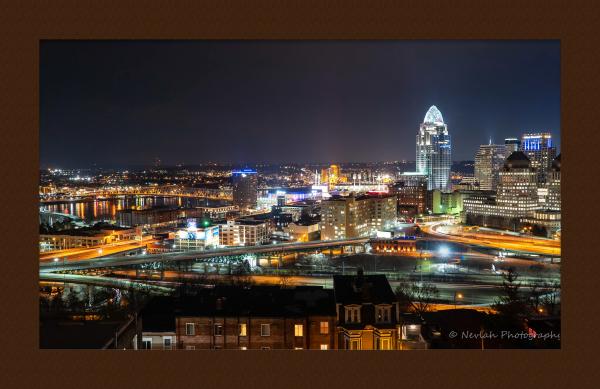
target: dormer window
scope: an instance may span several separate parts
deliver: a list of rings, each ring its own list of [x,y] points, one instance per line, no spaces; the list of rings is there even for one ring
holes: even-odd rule
[[[376,322],[379,323],[388,323],[390,322],[391,314],[391,306],[389,305],[377,305],[376,308]]]
[[[346,306],[345,309],[345,322],[348,323],[359,323],[361,322],[360,313],[360,306]]]

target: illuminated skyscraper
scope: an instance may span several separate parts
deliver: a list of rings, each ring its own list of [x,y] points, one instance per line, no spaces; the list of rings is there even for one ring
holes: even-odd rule
[[[423,122],[420,126],[416,139],[416,172],[426,175],[428,179],[428,190],[437,189],[446,191],[450,189],[451,149],[451,141],[446,124],[444,123],[441,112],[435,106],[431,106],[427,112]]]
[[[250,169],[246,169],[242,170],[236,170],[232,172],[233,200],[233,205],[238,206],[241,211],[248,209],[255,209],[257,206],[257,172]]]
[[[475,162],[474,173],[475,179],[479,184],[479,189],[484,190],[495,190],[499,181],[499,173],[503,166],[505,157],[506,150],[505,145],[497,145],[489,144],[487,145],[481,145],[475,157]]]
[[[517,138],[505,138],[506,158],[514,152],[519,150],[520,145],[521,141]]]
[[[554,158],[556,158],[556,149],[553,145],[551,133],[527,133],[522,136],[521,141],[520,150],[524,152],[531,161],[531,167],[537,170],[537,177],[538,183],[545,183],[550,169],[551,169]]]

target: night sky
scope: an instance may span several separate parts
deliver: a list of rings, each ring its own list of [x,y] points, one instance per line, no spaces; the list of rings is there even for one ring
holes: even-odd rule
[[[560,145],[560,41],[43,41],[40,46],[40,167],[85,168],[93,165],[111,167],[153,164],[154,157],[159,157],[164,165],[195,164],[209,161],[240,163],[269,162],[353,162],[415,160],[415,136],[426,112],[431,105],[439,107],[452,137],[452,160],[473,159],[479,144],[488,144],[490,136],[497,143],[528,130],[548,130],[554,135],[556,145]]]

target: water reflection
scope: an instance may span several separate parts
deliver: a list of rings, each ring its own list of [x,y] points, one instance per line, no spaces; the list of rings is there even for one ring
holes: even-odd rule
[[[190,207],[205,206],[226,205],[227,201],[207,199],[180,197],[146,196],[122,196],[106,199],[98,199],[68,203],[54,204],[45,204],[40,206],[40,210],[68,214],[76,216],[88,222],[107,220],[115,222],[117,211],[125,209],[147,209],[157,206]]]

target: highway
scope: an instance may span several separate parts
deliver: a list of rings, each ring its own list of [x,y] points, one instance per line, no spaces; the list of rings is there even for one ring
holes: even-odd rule
[[[86,248],[77,248],[53,251],[40,253],[40,262],[52,262],[56,258],[62,259],[65,258],[65,261],[87,260],[116,254],[123,252],[140,248],[145,248],[147,244],[157,241],[151,237],[144,237],[142,241],[130,241],[116,242],[111,244]]]
[[[166,295],[170,294],[175,290],[173,286],[162,286],[140,281],[118,278],[69,274],[45,273],[40,273],[39,281],[69,283],[88,285],[101,286],[126,289],[132,289]]]
[[[135,265],[152,262],[177,261],[183,261],[197,259],[209,258],[221,256],[233,256],[249,254],[272,253],[270,252],[297,250],[306,250],[357,244],[363,244],[368,242],[370,238],[356,238],[352,239],[348,239],[324,241],[284,243],[269,245],[237,247],[213,250],[197,251],[156,254],[136,256],[113,256],[83,260],[70,260],[63,264],[62,261],[55,263],[47,261],[40,264],[40,272],[52,272],[68,270],[81,270],[99,268]]]
[[[561,252],[560,241],[539,238],[476,232],[471,232],[462,230],[461,226],[453,225],[448,225],[443,222],[435,222],[437,223],[425,224],[420,225],[421,230],[426,234],[442,239],[468,244],[501,249],[517,251],[528,253],[553,256],[560,256]]]

